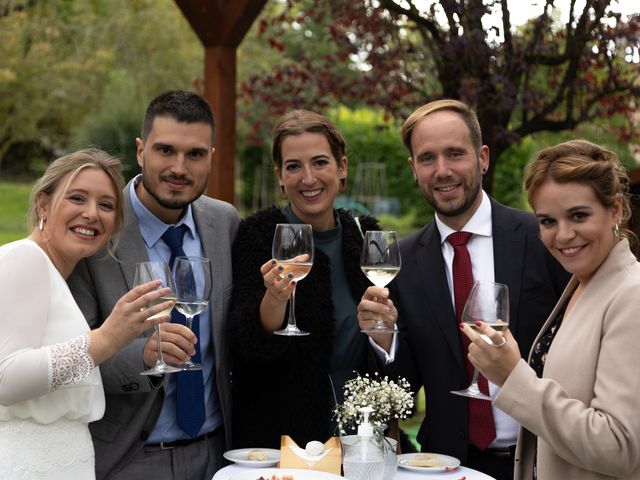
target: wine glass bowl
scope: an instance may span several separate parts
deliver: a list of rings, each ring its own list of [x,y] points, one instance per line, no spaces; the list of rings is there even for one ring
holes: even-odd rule
[[[371,282],[378,287],[384,287],[393,280],[400,270],[401,266],[401,260],[399,246],[397,240],[395,231],[367,231],[364,236],[360,265],[363,272]],[[382,319],[378,319],[375,326],[371,328],[361,330],[367,333],[393,333],[394,330],[386,327]]]
[[[173,266],[173,275],[176,287],[176,303],[175,308],[186,318],[186,326],[193,331],[193,319],[207,308],[211,293],[211,264],[209,259],[203,257],[191,256],[179,256],[175,258]],[[190,359],[183,364],[177,366],[183,370],[202,370],[202,365],[194,362]]]
[[[147,304],[146,309],[168,300],[176,301],[176,291],[171,270],[165,261],[157,261],[153,262],[140,262],[135,264],[133,285],[136,286],[155,280],[161,280],[161,285],[157,288],[170,288],[170,292],[166,295]],[[141,375],[161,375],[167,373],[172,373],[180,371],[180,369],[167,364],[164,361],[162,353],[160,329],[160,324],[154,326],[156,338],[158,355],[155,366],[142,372]],[[148,320],[157,318],[161,316],[169,315],[173,307],[170,307],[157,314],[150,316]]]
[[[509,324],[509,300],[508,287],[504,284],[488,281],[476,281],[464,306],[461,322],[466,324],[479,334],[489,344],[493,343],[489,337],[480,332],[476,322],[480,321],[496,330],[501,332],[507,329]],[[478,369],[474,368],[472,383],[465,389],[450,392],[457,395],[486,400],[492,400],[489,396],[481,392],[478,383]]]
[[[282,275],[291,275],[295,283],[290,297],[288,322],[285,328],[275,331],[274,334],[286,336],[302,336],[310,334],[298,328],[295,317],[295,292],[297,282],[305,278],[313,266],[314,250],[313,232],[310,224],[277,224],[274,235],[272,249],[272,256],[282,268]]]

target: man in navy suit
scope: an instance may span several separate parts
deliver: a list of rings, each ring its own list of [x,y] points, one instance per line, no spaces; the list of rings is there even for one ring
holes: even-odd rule
[[[403,141],[410,153],[408,161],[420,190],[435,212],[435,219],[416,234],[401,241],[402,268],[389,290],[370,286],[358,307],[360,326],[368,329],[381,314],[389,326],[397,321],[398,335],[370,334],[371,341],[380,347],[380,357],[385,357],[388,372],[407,377],[415,390],[425,386],[426,414],[417,437],[423,451],[452,455],[460,459],[464,465],[480,470],[498,479],[513,479],[514,450],[518,424],[498,409],[486,407],[489,425],[481,424],[482,435],[488,436],[485,444],[478,445],[470,431],[469,399],[449,392],[464,389],[470,382],[465,363],[466,349],[462,344],[454,305],[453,270],[454,246],[448,235],[457,232],[465,232],[473,279],[499,282],[509,286],[510,306],[510,328],[523,354],[527,354],[537,333],[561,294],[569,277],[548,253],[539,239],[538,225],[534,215],[504,206],[489,197],[482,189],[482,176],[488,169],[489,149],[482,143],[480,127],[475,113],[463,103],[453,100],[439,100],[420,107],[406,120],[401,130]],[[498,387],[488,384],[489,391],[494,395]]]

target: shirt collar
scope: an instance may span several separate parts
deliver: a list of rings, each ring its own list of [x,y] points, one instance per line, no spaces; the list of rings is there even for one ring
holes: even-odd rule
[[[488,195],[482,190],[482,199],[481,203],[476,211],[461,230],[475,235],[491,237],[492,235],[492,220],[491,216],[492,212],[491,205]],[[448,236],[455,231],[446,225],[441,221],[436,212],[435,217],[435,221],[441,236],[441,244],[445,242]]]
[[[142,237],[146,244],[147,248],[154,248],[158,241],[170,225],[166,224],[160,220],[144,206],[137,196],[135,188],[141,180],[142,177],[139,173],[130,184],[129,193],[134,213],[137,219],[138,226]],[[185,213],[174,226],[186,225],[188,233],[192,239],[195,238],[195,223],[190,203],[186,208]]]

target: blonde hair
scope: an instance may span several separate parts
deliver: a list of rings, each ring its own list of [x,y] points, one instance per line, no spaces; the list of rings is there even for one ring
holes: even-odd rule
[[[88,168],[96,168],[105,172],[111,180],[115,190],[116,200],[115,211],[116,215],[111,240],[111,246],[109,250],[114,249],[117,242],[117,238],[124,222],[124,201],[123,197],[124,179],[122,173],[122,165],[119,159],[99,149],[84,149],[64,156],[57,159],[50,164],[41,178],[37,180],[31,192],[28,213],[28,223],[31,228],[35,227],[39,221],[38,208],[38,195],[44,193],[52,200],[51,209],[54,212],[71,183],[81,170]],[[58,191],[61,195],[55,195]]]
[[[478,152],[482,146],[482,137],[480,125],[476,114],[474,110],[464,103],[453,99],[443,99],[428,103],[420,107],[409,116],[402,126],[400,131],[402,140],[405,146],[412,156],[412,137],[413,131],[417,123],[429,115],[439,111],[452,111],[460,115],[468,128],[472,144]]]
[[[533,209],[533,198],[542,184],[549,180],[559,183],[569,183],[574,182],[590,186],[599,202],[606,208],[613,207],[617,198],[621,198],[622,210],[621,219],[619,227],[620,235],[629,239],[632,244],[637,242],[636,235],[627,227],[631,214],[629,194],[630,182],[625,169],[621,164],[615,153],[589,141],[581,139],[576,139],[553,146],[541,150],[527,167],[525,171],[524,188],[528,202]]]

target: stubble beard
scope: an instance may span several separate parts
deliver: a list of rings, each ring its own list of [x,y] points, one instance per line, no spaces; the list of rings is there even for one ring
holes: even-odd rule
[[[142,183],[145,189],[149,194],[161,207],[168,209],[179,210],[183,209],[197,199],[204,193],[207,183],[206,179],[197,193],[188,199],[178,198],[173,199],[160,196],[154,186],[145,173],[143,168],[142,175]]]
[[[448,206],[443,202],[439,202],[435,200],[435,195],[426,189],[423,190],[423,196],[432,207],[437,214],[441,217],[448,218],[454,218],[464,214],[473,206],[480,193],[482,186],[482,175],[478,172],[474,172],[474,175],[472,183],[467,185],[466,180],[463,181],[464,195],[461,204]]]

